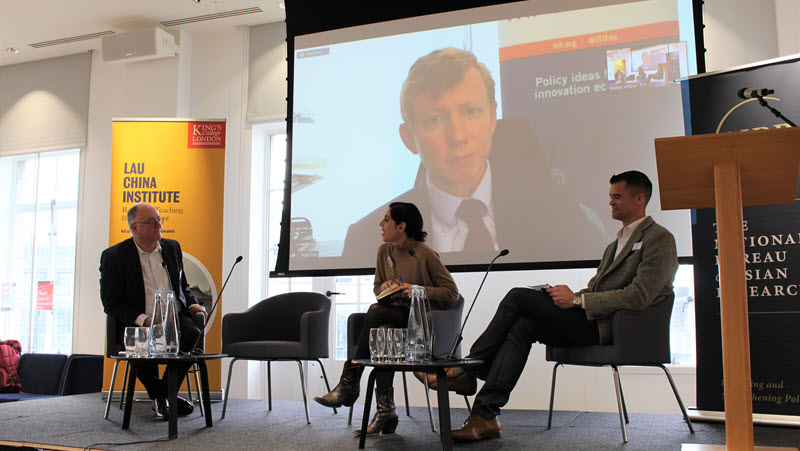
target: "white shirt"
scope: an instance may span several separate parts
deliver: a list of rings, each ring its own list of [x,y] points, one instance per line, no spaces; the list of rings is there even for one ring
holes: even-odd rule
[[[156,243],[156,248],[150,253],[144,252],[134,241],[138,252],[141,266],[144,285],[145,297],[145,313],[140,315],[135,322],[138,326],[143,326],[145,321],[148,317],[152,317],[154,309],[154,292],[158,290],[162,291],[162,299],[166,299],[166,292],[171,290],[167,269],[162,264],[163,260],[160,243]]]
[[[636,229],[647,217],[647,215],[635,221],[624,227],[617,232],[617,240],[618,242],[615,253],[615,259],[619,256],[620,252],[625,246],[629,240],[632,234]]]
[[[462,201],[468,198],[479,200],[483,205],[483,220],[491,236],[494,248],[498,249],[497,234],[493,211],[491,169],[487,161],[487,168],[481,181],[473,193],[467,198],[463,198],[446,193],[435,186],[428,175],[426,183],[432,211],[432,236],[436,252],[454,252],[463,250],[464,245],[469,229],[466,223],[455,215]]]

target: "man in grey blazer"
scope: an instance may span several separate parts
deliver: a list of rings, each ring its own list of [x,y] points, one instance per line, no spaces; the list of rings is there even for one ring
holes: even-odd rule
[[[600,265],[585,289],[575,292],[565,285],[557,285],[544,291],[527,288],[514,288],[504,297],[488,327],[471,347],[469,357],[486,361],[474,373],[448,374],[450,389],[461,394],[473,394],[477,388],[476,377],[486,381],[475,400],[472,412],[464,426],[453,431],[453,439],[476,440],[499,437],[500,427],[497,417],[506,403],[523,370],[533,341],[558,346],[580,346],[612,343],[610,315],[619,309],[642,310],[672,295],[672,283],[678,267],[677,252],[673,235],[645,214],[645,209],[652,192],[652,184],[645,174],[637,171],[629,171],[611,177],[609,194],[612,217],[623,224],[616,238],[606,249]]]

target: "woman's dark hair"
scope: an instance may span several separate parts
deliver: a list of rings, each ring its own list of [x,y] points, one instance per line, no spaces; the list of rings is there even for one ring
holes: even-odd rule
[[[420,242],[424,242],[428,232],[423,231],[423,219],[421,214],[417,207],[412,203],[400,202],[392,202],[389,207],[391,217],[397,224],[402,223],[406,224],[405,232],[408,237]]]

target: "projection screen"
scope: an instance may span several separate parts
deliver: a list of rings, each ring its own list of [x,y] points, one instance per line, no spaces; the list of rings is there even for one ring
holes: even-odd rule
[[[577,2],[592,7],[564,10],[577,3],[550,0],[515,2],[296,36],[293,41],[291,93],[290,161],[291,169],[281,245],[283,254],[275,271],[280,275],[371,271],[381,239],[379,223],[391,201],[413,201],[422,211],[429,244],[451,268],[485,264],[502,248],[512,251],[503,261],[515,269],[583,266],[598,259],[621,225],[610,217],[608,182],[610,175],[632,169],[644,171],[657,186],[653,139],[684,134],[681,88],[674,80],[697,73],[692,1],[684,0]],[[463,251],[463,223],[455,211],[459,201],[469,196],[483,201],[486,224],[492,234],[492,250]],[[647,212],[676,235],[679,256],[691,256],[690,211],[661,211],[656,185]],[[448,75],[450,68],[471,57],[480,64]],[[401,94],[412,67],[419,60],[404,98]]]

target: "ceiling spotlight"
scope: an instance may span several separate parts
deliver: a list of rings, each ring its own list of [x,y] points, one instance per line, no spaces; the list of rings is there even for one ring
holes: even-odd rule
[[[285,2],[279,2],[278,4],[279,8],[284,9],[285,9]]]
[[[19,51],[18,49],[13,47],[10,47],[6,49],[7,52],[17,54],[15,53],[19,53]]]
[[[196,3],[200,3],[202,1],[200,0],[192,0]]]

